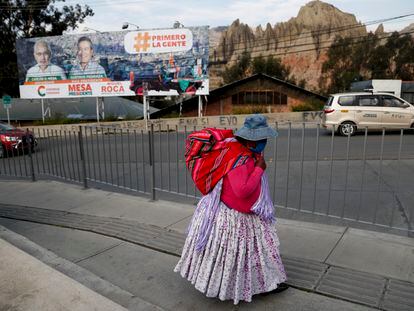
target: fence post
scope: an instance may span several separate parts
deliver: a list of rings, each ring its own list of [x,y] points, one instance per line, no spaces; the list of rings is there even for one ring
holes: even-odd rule
[[[34,138],[33,134],[31,139],[30,140],[29,130],[27,127],[26,132],[26,140],[28,140],[29,146],[28,151],[30,162],[30,168],[32,180],[33,182],[36,181],[35,175],[34,164],[32,154],[32,148],[34,148]]]
[[[79,126],[78,138],[79,140],[80,155],[82,171],[83,182],[85,190],[87,188],[88,188],[87,182],[86,169],[85,157],[83,143],[82,130],[82,126]]]
[[[156,200],[155,185],[155,165],[154,146],[154,125],[151,121],[150,130],[149,134],[148,132],[149,142],[149,158],[151,169],[151,200],[155,201]]]

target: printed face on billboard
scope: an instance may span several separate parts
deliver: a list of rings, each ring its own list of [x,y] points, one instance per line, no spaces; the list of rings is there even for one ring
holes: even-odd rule
[[[185,94],[207,95],[209,91],[208,66],[208,26],[200,27],[110,32],[102,33],[68,35],[49,37],[22,39],[18,39],[16,44],[21,98],[49,98],[95,96],[130,96],[146,94],[150,96],[169,96]]]
[[[86,40],[78,42],[78,56],[80,63],[82,67],[85,67],[91,59],[93,55],[93,51],[91,42],[90,42]]]
[[[47,45],[44,41],[38,41],[34,48],[34,57],[41,70],[44,71],[46,70],[49,64],[51,53]]]

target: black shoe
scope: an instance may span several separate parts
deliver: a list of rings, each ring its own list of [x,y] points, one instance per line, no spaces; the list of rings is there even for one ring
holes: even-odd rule
[[[289,285],[285,283],[280,283],[277,288],[270,292],[273,293],[279,293],[284,291],[289,288]]]
[[[267,292],[261,293],[261,295],[265,296],[276,293],[280,293],[280,292],[284,291],[289,288],[289,285],[285,283],[280,283],[277,288],[271,291]]]
[[[289,287],[290,286],[285,283],[281,283],[276,287],[278,288],[276,288],[269,293],[276,293],[274,294],[280,293],[288,289]]]

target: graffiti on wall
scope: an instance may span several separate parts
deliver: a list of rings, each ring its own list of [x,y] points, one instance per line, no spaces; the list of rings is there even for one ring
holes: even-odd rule
[[[324,112],[322,111],[314,111],[310,112],[303,112],[303,122],[321,122]]]

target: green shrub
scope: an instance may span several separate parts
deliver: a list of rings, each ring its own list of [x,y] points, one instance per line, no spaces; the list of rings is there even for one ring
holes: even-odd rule
[[[321,101],[316,99],[312,99],[298,105],[296,105],[291,108],[292,112],[312,111],[319,111],[323,109],[324,103]]]
[[[232,111],[233,114],[247,114],[264,113],[269,113],[268,106],[264,105],[240,105],[238,106],[233,106]]]
[[[105,116],[104,121],[118,121],[118,119],[115,115],[109,114]]]
[[[47,125],[66,124],[73,124],[89,122],[90,121],[76,119],[66,118],[57,118],[59,119],[53,118],[49,118],[44,120],[46,121],[44,122],[41,120],[37,120],[33,122],[33,125],[38,126],[43,125]]]
[[[180,112],[173,112],[175,111],[171,112],[167,114],[162,116],[162,118],[179,118],[181,117],[179,113]]]

